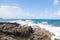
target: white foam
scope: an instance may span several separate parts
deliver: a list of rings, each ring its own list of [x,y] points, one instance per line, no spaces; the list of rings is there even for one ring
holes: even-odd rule
[[[49,25],[37,24],[42,28],[44,28],[52,33],[57,34],[55,35],[60,36],[60,28],[58,27],[56,27]]]
[[[25,25],[28,24],[28,25],[33,27],[35,25],[45,29],[52,33],[51,34],[54,34],[54,35],[52,35],[52,37],[51,40],[54,40],[54,38],[60,38],[59,36],[60,36],[60,27],[56,27],[51,25],[48,25],[48,22],[38,23],[38,24],[33,23],[33,21],[30,20],[26,20],[26,21],[18,20],[18,21],[12,21],[12,22],[15,22],[21,24],[21,25]],[[54,35],[56,35],[54,36]],[[45,24],[46,23],[46,24]]]
[[[15,21],[10,21],[11,23],[16,22],[14,23],[18,23],[22,25],[28,25],[26,24],[33,26],[34,22],[33,24],[33,21],[29,20],[19,20]]]
[[[40,23],[42,24],[48,24],[48,22],[44,21],[42,22]]]

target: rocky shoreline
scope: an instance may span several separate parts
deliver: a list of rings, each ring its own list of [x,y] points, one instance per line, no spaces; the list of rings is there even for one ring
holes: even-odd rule
[[[10,23],[4,22],[0,22],[0,40],[51,40],[51,33],[50,32],[39,27],[35,28],[30,27],[32,26],[25,25],[21,26],[20,24],[16,23]]]

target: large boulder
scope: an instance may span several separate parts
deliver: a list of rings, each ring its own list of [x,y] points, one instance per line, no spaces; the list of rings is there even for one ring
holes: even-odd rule
[[[33,40],[51,40],[51,33],[48,31],[44,29],[42,29],[38,27],[39,28],[34,28],[34,31],[33,36],[34,36]]]
[[[14,23],[0,23],[0,35],[3,40],[5,39],[3,38],[7,38],[7,40],[10,40],[8,39],[13,40],[13,39],[16,40],[51,40],[51,33],[50,32],[46,30],[36,26],[35,28],[32,28],[32,26],[25,25],[21,26],[20,24]]]

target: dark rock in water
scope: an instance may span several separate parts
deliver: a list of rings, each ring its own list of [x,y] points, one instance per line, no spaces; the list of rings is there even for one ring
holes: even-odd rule
[[[4,36],[5,38],[6,36],[7,40],[51,40],[51,36],[50,32],[46,31],[48,30],[43,30],[43,29],[36,27],[38,28],[33,28],[30,26],[25,25],[21,26],[20,24],[16,23],[12,23],[0,22],[0,32],[1,40],[4,40]]]
[[[60,39],[53,39],[56,40],[60,40]]]

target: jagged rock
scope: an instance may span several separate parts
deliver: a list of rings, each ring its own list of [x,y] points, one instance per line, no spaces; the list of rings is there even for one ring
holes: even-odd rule
[[[33,33],[33,30],[31,26],[25,27],[21,26],[23,27],[18,27],[20,28],[16,27],[13,29],[11,30],[16,34],[20,34],[20,36],[27,36],[31,34],[29,33]]]
[[[31,26],[25,25],[21,26],[20,24],[14,23],[7,23],[3,22],[5,23],[0,23],[0,37],[2,35],[2,40],[4,37],[3,36],[5,36],[8,40],[11,39],[9,40],[14,40],[15,37],[15,40],[51,40],[51,33],[50,32],[39,27],[32,28]],[[8,36],[8,37],[7,38],[7,36]]]
[[[5,36],[6,37],[1,37],[0,39],[3,40],[18,40],[16,39],[11,37]]]
[[[51,36],[50,32],[49,32],[46,30],[44,30],[40,28],[35,28],[34,31],[33,36],[34,36],[33,40],[51,40]]]
[[[28,26],[21,26],[17,24],[13,24],[9,23],[11,24],[8,23],[7,25],[6,23],[0,31],[6,34],[13,35],[22,36],[26,36],[31,35],[29,34],[33,32],[33,30],[31,26],[26,27]]]

